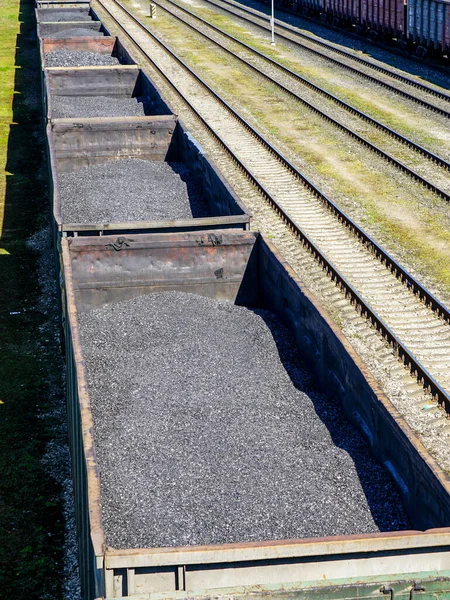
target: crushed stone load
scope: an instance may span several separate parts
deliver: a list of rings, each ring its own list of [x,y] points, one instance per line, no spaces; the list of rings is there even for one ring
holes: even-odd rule
[[[202,195],[189,169],[182,163],[169,163],[136,159],[113,160],[105,164],[87,167],[74,172],[59,174],[62,217],[66,223],[95,223],[183,219],[201,216],[207,216]]]
[[[76,27],[45,35],[45,37],[50,38],[55,38],[62,39],[74,37],[103,37],[105,33],[87,28]]]
[[[85,13],[75,12],[74,13],[62,11],[50,11],[41,16],[40,22],[65,22],[88,21],[92,21],[92,17],[86,11]]]
[[[58,50],[56,51],[48,52],[45,56],[45,62],[47,67],[65,67],[88,66],[107,66],[120,64],[117,58],[107,54],[102,54],[97,52],[81,51]]]
[[[134,116],[145,116],[144,104],[137,98],[129,98],[121,96],[52,96],[52,118],[68,118],[73,117],[84,118],[107,117]]]
[[[196,545],[374,532],[407,529],[409,525],[398,495],[386,471],[372,459],[367,443],[345,418],[338,403],[312,389],[308,372],[300,365],[291,336],[268,311],[256,311],[201,296],[178,292],[156,293],[105,306],[78,316],[94,423],[94,435],[101,476],[103,519],[107,544],[116,548]]]

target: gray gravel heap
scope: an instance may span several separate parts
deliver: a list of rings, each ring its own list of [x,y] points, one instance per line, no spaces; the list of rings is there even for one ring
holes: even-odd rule
[[[103,519],[107,544],[117,548],[192,545],[374,532],[409,528],[409,524],[388,474],[374,461],[363,439],[345,420],[337,403],[313,390],[308,373],[300,366],[290,334],[270,314],[191,294],[168,291],[108,305],[80,316],[80,327],[94,421],[94,435],[101,476]]]
[[[68,29],[50,34],[48,34],[44,37],[51,38],[57,38],[62,39],[74,37],[103,37],[105,33],[91,29],[78,27]]]
[[[136,159],[113,160],[105,164],[87,167],[74,172],[59,174],[61,203],[63,220],[67,223],[96,223],[161,220],[191,218],[195,216],[206,216],[203,199],[188,168],[184,164],[147,161]]]
[[[83,13],[73,13],[61,11],[54,11],[45,14],[45,18],[42,14],[41,17],[40,22],[63,22],[70,21],[68,22],[83,21],[92,21],[92,17],[87,12]]]
[[[45,60],[46,66],[51,67],[97,66],[106,66],[119,64],[118,59],[108,54],[102,54],[97,52],[81,51],[58,50],[56,51],[48,52],[45,56]]]
[[[129,98],[121,96],[52,96],[52,117],[57,118],[75,117],[82,118],[109,117],[132,116],[145,116],[144,105],[135,98]]]

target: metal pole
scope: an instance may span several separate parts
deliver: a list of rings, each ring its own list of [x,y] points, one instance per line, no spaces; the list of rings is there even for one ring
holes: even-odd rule
[[[274,9],[274,0],[271,0],[271,45],[275,45],[275,33],[274,28],[275,24]]]

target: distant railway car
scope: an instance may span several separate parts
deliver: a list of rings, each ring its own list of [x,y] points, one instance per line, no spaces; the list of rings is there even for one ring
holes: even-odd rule
[[[403,44],[402,48],[406,47],[407,40],[410,51],[415,51],[420,56],[426,54],[425,48],[432,55],[450,54],[450,0],[274,0],[277,6],[307,16],[320,19],[325,23],[344,26],[355,25],[360,33],[368,32],[386,38],[395,38]],[[269,4],[271,0],[262,0]]]
[[[325,7],[327,0],[276,0],[276,4],[282,8],[286,8],[295,12],[301,13],[305,15],[314,16],[318,16],[326,11],[326,7]]]
[[[359,23],[361,16],[361,0],[326,0],[326,10],[327,14],[343,23]]]
[[[407,11],[408,35],[408,40],[437,53],[446,53],[450,52],[450,2],[439,0],[408,0]]]
[[[320,14],[325,11],[325,7],[327,0],[297,0],[297,6],[305,8],[306,7],[311,13],[316,14]]]
[[[404,8],[405,4],[404,0],[360,0],[361,4],[361,9],[360,24],[378,33],[394,37],[402,37],[405,33],[405,23]]]

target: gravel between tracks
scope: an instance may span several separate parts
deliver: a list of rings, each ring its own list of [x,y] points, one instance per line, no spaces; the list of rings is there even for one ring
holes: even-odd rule
[[[52,118],[68,118],[73,117],[84,118],[107,117],[132,116],[145,116],[143,103],[134,98],[103,96],[52,96]]]
[[[74,37],[104,37],[104,32],[96,31],[92,29],[77,27],[72,28],[46,35],[45,37],[50,38],[55,38],[62,39]]]
[[[104,54],[86,51],[77,51],[60,50],[46,53],[45,60],[46,66],[51,67],[97,66],[119,65],[118,59],[108,54]]]
[[[189,169],[183,163],[169,163],[134,159],[113,160],[105,164],[87,167],[74,172],[59,174],[62,217],[65,222],[80,223],[92,223],[159,220],[192,218],[192,216],[206,216],[203,199]]]
[[[271,314],[189,294],[174,292],[153,294],[110,305],[80,315],[80,327],[93,412],[97,455],[101,471],[103,518],[107,544],[115,547],[172,546],[373,532],[408,527],[397,493],[383,469],[373,461],[363,439],[345,420],[336,402],[309,389],[308,374],[299,364],[290,335]]]

